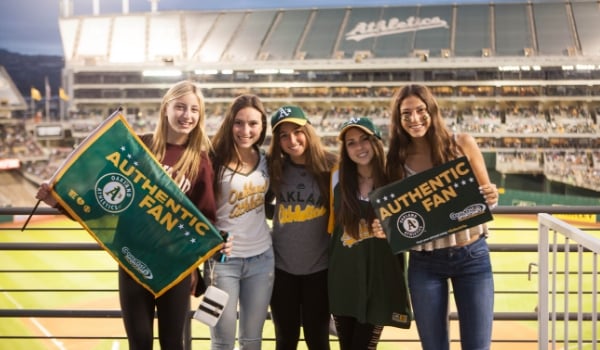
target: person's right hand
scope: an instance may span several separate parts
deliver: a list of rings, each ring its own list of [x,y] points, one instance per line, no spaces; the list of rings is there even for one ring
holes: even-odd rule
[[[387,238],[380,221],[378,220],[380,219],[374,219],[372,223],[372,229],[374,237],[382,239],[386,239]]]
[[[51,191],[50,187],[48,183],[42,183],[38,189],[38,191],[36,195],[36,198],[44,202],[48,205],[52,207],[56,207],[58,203],[57,202],[55,198],[51,195]]]

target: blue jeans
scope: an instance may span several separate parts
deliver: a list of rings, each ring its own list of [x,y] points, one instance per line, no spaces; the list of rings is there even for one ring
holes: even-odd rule
[[[485,238],[483,237],[467,246],[438,249],[431,251],[411,251],[408,272],[409,286],[415,319],[421,343],[424,350],[449,350],[448,316],[449,308],[449,289],[448,280],[451,281],[459,319],[462,350],[481,350],[490,348],[493,317],[494,285],[488,246]]]
[[[234,349],[236,336],[236,327],[239,301],[239,350],[256,350],[261,349],[263,326],[266,319],[274,281],[274,254],[271,246],[267,251],[256,256],[245,258],[229,258],[223,263],[216,263],[212,261],[206,264],[204,273],[210,283],[210,271],[209,264],[214,266],[214,280],[212,284],[228,293],[229,299],[220,319],[215,327],[211,327],[211,350],[229,350]]]

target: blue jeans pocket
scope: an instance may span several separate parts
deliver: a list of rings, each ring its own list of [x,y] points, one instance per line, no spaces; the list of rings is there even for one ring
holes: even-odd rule
[[[479,258],[489,254],[489,248],[485,237],[481,237],[476,241],[471,244],[472,245],[467,246],[469,252],[469,256],[472,258]]]

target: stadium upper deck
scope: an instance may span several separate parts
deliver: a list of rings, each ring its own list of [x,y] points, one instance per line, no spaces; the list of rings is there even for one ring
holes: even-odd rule
[[[94,65],[98,68],[125,65],[157,66],[166,63],[185,69],[217,68],[238,70],[269,66],[276,62],[300,68],[323,69],[333,67],[355,70],[363,70],[357,63],[380,69],[387,68],[419,68],[418,60],[404,60],[425,54],[430,58],[462,58],[458,60],[432,60],[428,65],[436,68],[497,67],[499,63],[554,65],[581,63],[596,64],[593,60],[600,52],[600,42],[595,35],[600,15],[598,1],[570,1],[456,5],[255,10],[210,12],[160,12],[83,16],[79,17],[63,16],[59,22],[68,66],[77,69]]]
[[[150,12],[129,14],[124,3],[124,13],[70,16],[69,1],[65,0],[59,22],[65,55],[64,81],[70,100],[70,112],[76,115],[105,117],[118,106],[124,106],[128,114],[141,119],[156,117],[161,96],[174,81],[186,78],[202,83],[209,112],[219,116],[231,99],[241,93],[257,93],[270,109],[284,103],[300,104],[319,117],[329,115],[368,114],[383,118],[393,90],[409,82],[421,82],[433,88],[449,118],[496,116],[500,125],[521,117],[541,116],[541,123],[577,116],[578,121],[557,132],[558,136],[581,137],[581,133],[564,131],[586,129],[597,139],[596,110],[600,108],[600,40],[597,36],[600,8],[597,1],[518,2],[495,4],[478,4],[214,11],[158,11],[156,7]],[[504,127],[500,132],[518,136],[519,132]],[[534,129],[533,134],[544,137],[546,129]],[[499,130],[491,127],[483,133],[498,135]]]

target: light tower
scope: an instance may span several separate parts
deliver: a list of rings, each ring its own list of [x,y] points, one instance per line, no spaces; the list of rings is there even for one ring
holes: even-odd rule
[[[151,11],[152,13],[156,13],[158,10],[158,2],[161,0],[149,0],[149,1],[151,4]]]
[[[73,13],[73,0],[61,0],[60,3],[60,16],[65,17],[70,17]]]
[[[93,14],[94,16],[98,16],[100,13],[100,5],[99,0],[92,0],[93,10]]]

